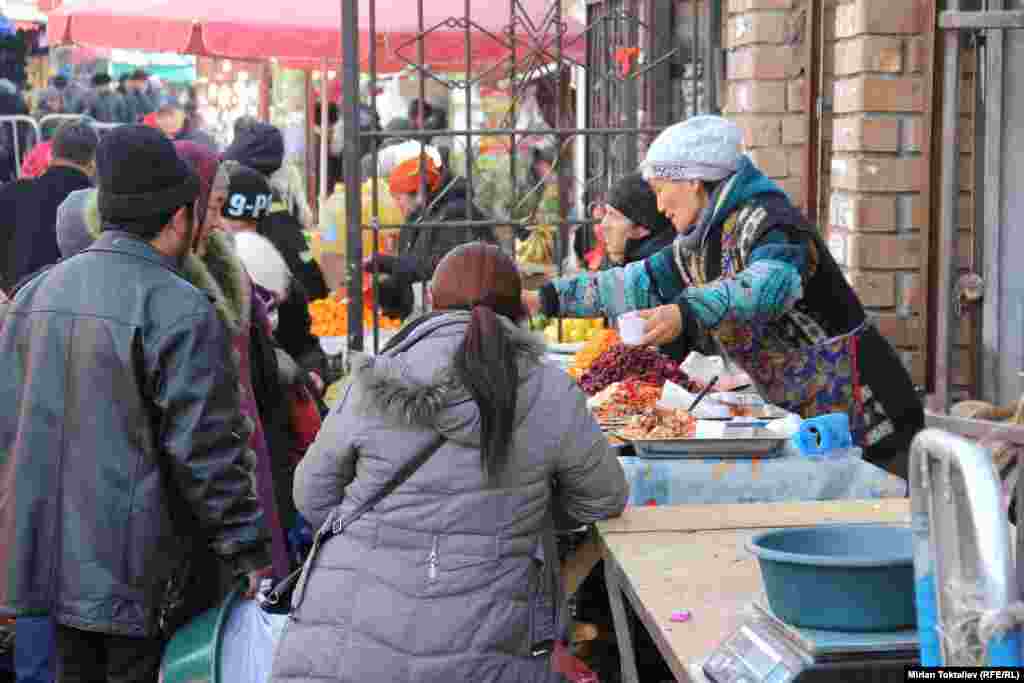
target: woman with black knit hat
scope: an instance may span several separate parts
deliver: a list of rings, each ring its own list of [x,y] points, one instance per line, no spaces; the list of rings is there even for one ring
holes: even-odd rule
[[[658,210],[656,194],[640,173],[634,173],[619,180],[610,190],[600,226],[604,233],[606,253],[599,269],[603,270],[643,260],[672,244],[676,234],[672,222]],[[707,339],[691,329],[680,338],[659,347],[662,352],[678,362],[683,362],[691,350],[711,352]]]
[[[672,222],[658,210],[656,194],[640,173],[634,173],[619,180],[612,188],[606,201],[604,217],[600,225],[604,233],[607,250],[601,269],[618,266],[642,260],[671,244],[676,236]]]

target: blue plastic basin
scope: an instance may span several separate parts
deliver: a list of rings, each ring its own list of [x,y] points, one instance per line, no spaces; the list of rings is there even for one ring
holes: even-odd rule
[[[830,525],[772,531],[757,535],[748,542],[748,550],[758,557],[769,606],[776,616],[790,624],[804,628],[858,632],[891,631],[912,628],[916,623],[912,539],[909,527],[874,525]]]

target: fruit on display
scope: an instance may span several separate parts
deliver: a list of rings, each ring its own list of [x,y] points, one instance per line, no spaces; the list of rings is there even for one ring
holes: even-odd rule
[[[601,354],[579,378],[580,387],[589,395],[597,394],[611,384],[629,379],[660,386],[669,381],[688,389],[692,388],[692,383],[676,362],[651,347],[638,347],[616,344]]]
[[[616,345],[621,343],[621,339],[615,329],[606,329],[599,332],[585,344],[583,348],[574,356],[572,364],[569,369],[569,374],[578,380],[590,367],[593,363],[609,349]]]
[[[570,318],[561,320],[561,339],[559,339],[559,323],[558,319],[548,321],[543,330],[545,341],[550,344],[565,343],[579,343],[589,341],[605,329],[605,323],[603,319]]]
[[[330,297],[316,300],[310,303],[308,308],[312,319],[311,333],[318,337],[329,337],[346,336],[348,332],[348,299],[335,295]],[[401,321],[380,315],[378,319],[381,330],[398,330],[401,326]],[[364,327],[373,328],[373,314],[372,301],[368,301],[364,308],[363,315]]]
[[[521,264],[532,264],[549,265],[555,262],[554,252],[555,242],[555,228],[551,225],[541,225],[533,228],[526,239],[516,241],[516,260]]]

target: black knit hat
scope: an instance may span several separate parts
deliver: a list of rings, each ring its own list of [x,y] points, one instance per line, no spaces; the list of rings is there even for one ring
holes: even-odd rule
[[[106,85],[112,82],[111,78],[108,74],[100,72],[95,74],[92,79],[93,86],[97,87],[101,86]]]
[[[276,126],[257,121],[244,125],[236,134],[234,140],[222,156],[222,160],[232,160],[268,176],[280,169],[283,163],[285,152],[285,146],[282,133]]]
[[[196,201],[200,191],[199,181],[186,162],[179,158],[171,141],[158,129],[140,125],[125,125],[114,128],[102,137],[96,151],[96,170],[98,182],[98,206],[100,214],[104,220],[130,222],[172,211]]]
[[[222,210],[222,216],[236,220],[259,221],[270,211],[273,199],[272,189],[264,176],[254,169],[240,165],[236,165],[231,168],[226,198]]]
[[[657,209],[657,198],[652,188],[640,173],[634,173],[619,180],[610,190],[607,204],[613,207],[635,224],[647,228],[653,234],[657,234],[674,229],[672,222],[662,213]]]

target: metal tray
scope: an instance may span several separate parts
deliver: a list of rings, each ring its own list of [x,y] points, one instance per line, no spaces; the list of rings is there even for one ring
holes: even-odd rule
[[[756,429],[753,436],[703,439],[695,438],[687,438],[656,440],[640,440],[627,438],[619,432],[614,432],[615,436],[633,446],[638,457],[656,459],[688,459],[721,458],[739,459],[750,458],[771,458],[783,456],[783,447],[788,439],[768,430]]]

